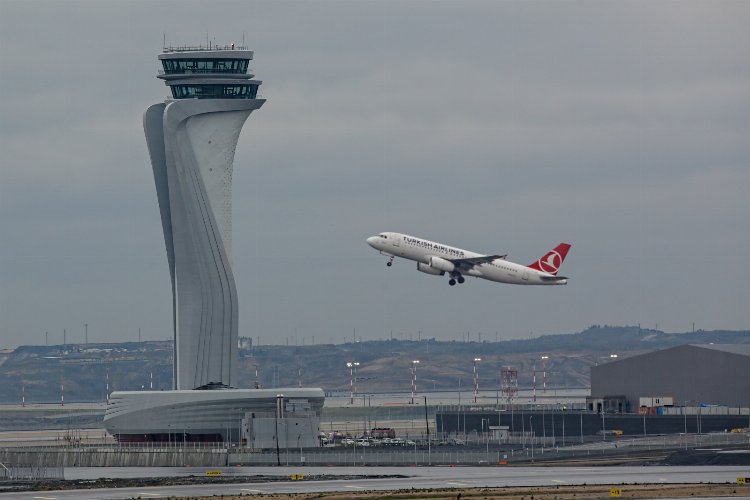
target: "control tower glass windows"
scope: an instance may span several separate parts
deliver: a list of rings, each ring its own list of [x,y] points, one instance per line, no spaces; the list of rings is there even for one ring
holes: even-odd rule
[[[243,74],[247,72],[249,60],[245,59],[166,59],[162,61],[165,74],[218,73],[228,73]]]
[[[257,95],[258,84],[233,84],[229,85],[221,84],[207,84],[205,85],[175,85],[171,86],[173,98],[178,99],[200,98],[217,99],[255,99]]]

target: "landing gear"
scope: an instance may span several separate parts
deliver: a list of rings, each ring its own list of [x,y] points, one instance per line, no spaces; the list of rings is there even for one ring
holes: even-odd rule
[[[458,284],[462,284],[465,282],[465,278],[460,274],[458,273],[452,273],[448,283],[449,283],[450,286],[455,286],[457,282]]]
[[[388,261],[386,265],[388,266],[386,267],[391,267],[393,265],[393,261],[394,257],[392,256],[389,261]]]

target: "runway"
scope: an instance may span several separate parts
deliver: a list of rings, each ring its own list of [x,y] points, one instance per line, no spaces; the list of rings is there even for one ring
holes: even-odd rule
[[[481,487],[574,485],[654,483],[734,483],[738,477],[750,476],[748,467],[709,466],[687,467],[653,466],[640,467],[421,467],[417,468],[375,467],[362,468],[352,467],[237,467],[221,469],[225,475],[272,475],[288,477],[292,474],[302,474],[308,477],[319,475],[402,475],[406,478],[348,479],[288,481],[269,483],[216,484],[108,489],[1,493],[0,498],[27,500],[79,500],[141,498],[164,498],[172,496],[198,496],[284,493],[341,492],[351,491],[444,488],[464,489]],[[66,469],[66,479],[94,479],[100,477],[140,477],[204,475],[209,468],[161,468],[157,469],[121,468]]]

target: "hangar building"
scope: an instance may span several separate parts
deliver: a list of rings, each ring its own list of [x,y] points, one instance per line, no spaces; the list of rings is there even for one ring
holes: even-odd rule
[[[637,412],[641,397],[673,397],[675,406],[696,406],[702,403],[733,407],[750,407],[750,345],[740,344],[701,344],[679,346],[606,363],[591,368],[591,396],[600,398],[624,396],[627,412]]]

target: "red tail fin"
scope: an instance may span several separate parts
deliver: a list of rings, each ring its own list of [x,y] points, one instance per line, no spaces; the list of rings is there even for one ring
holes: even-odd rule
[[[556,275],[560,266],[561,266],[571,246],[570,244],[564,243],[560,243],[560,244],[541,258],[527,267],[540,271],[554,275]]]

